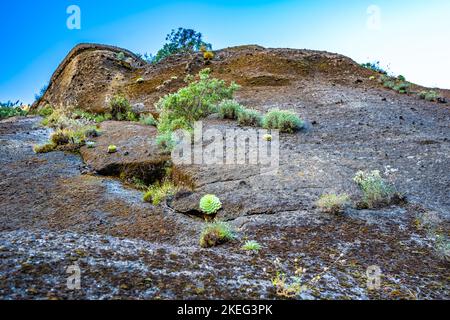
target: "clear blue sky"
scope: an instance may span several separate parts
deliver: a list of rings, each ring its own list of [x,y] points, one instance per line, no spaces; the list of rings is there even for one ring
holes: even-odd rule
[[[202,32],[208,42],[212,43],[215,49],[242,44],[258,44],[268,47],[287,47],[325,50],[344,54],[360,62],[379,60],[385,65],[389,65],[392,72],[405,75],[409,80],[423,85],[450,88],[450,1],[446,0],[379,0],[344,0],[340,1],[320,0],[311,1],[291,0],[272,1],[268,0],[195,1],[107,0],[6,0],[0,2],[0,101],[19,99],[27,103],[32,102],[35,93],[46,83],[57,66],[74,45],[81,42],[92,42],[116,45],[137,52],[155,52],[163,45],[165,36],[171,29],[180,27],[192,28]],[[81,30],[69,30],[65,24],[69,15],[65,11],[69,5],[78,5],[81,10]],[[380,12],[378,20],[374,11],[367,12],[370,5],[376,5]]]

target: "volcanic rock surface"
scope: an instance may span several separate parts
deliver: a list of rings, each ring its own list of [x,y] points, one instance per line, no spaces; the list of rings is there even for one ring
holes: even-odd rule
[[[261,175],[260,167],[249,165],[175,165],[155,144],[155,128],[134,123],[109,121],[101,124],[102,134],[95,140],[95,148],[81,148],[81,157],[60,152],[38,155],[32,153],[32,144],[47,140],[49,131],[39,127],[39,118],[10,119],[0,122],[0,254],[2,259],[0,297],[9,298],[279,298],[271,281],[279,270],[293,277],[298,264],[306,268],[305,282],[322,273],[322,280],[298,298],[373,299],[449,299],[448,262],[437,255],[435,238],[416,222],[426,214],[438,219],[440,232],[448,236],[450,216],[450,105],[421,100],[414,94],[400,94],[384,88],[370,77],[377,74],[340,55],[309,50],[267,49],[257,46],[244,46],[220,50],[207,66],[200,55],[174,56],[156,65],[148,65],[130,52],[120,48],[85,44],[74,48],[52,77],[48,90],[34,108],[48,104],[65,109],[82,109],[93,112],[104,112],[111,95],[121,92],[134,104],[141,104],[149,112],[155,113],[154,104],[159,98],[184,86],[183,78],[209,66],[212,76],[241,84],[236,100],[249,107],[264,112],[274,107],[296,111],[305,121],[306,127],[296,134],[280,134],[280,158],[278,171],[271,175]],[[348,193],[356,200],[360,194],[352,179],[358,170],[380,170],[395,169],[395,187],[407,197],[408,202],[376,210],[349,209],[339,216],[321,213],[314,203],[324,193]],[[203,224],[197,204],[204,193],[220,196],[223,208],[216,217],[230,222],[237,231],[237,240],[212,249],[200,249],[198,240]],[[160,207],[144,203],[140,192],[114,178],[136,176],[150,183],[163,179],[169,165],[172,178],[184,188]],[[75,263],[82,269],[82,291],[71,291],[66,288],[66,268]],[[381,290],[368,290],[366,270],[376,264],[383,272]],[[250,130],[231,121],[210,118],[203,121],[204,128]],[[248,254],[240,249],[246,239],[259,241],[263,248],[259,254]],[[109,154],[106,149],[112,144],[118,147],[118,153]],[[126,60],[116,59],[119,52],[125,52]],[[442,96],[449,98],[448,90],[438,90]],[[413,86],[413,91],[421,91],[423,87]]]

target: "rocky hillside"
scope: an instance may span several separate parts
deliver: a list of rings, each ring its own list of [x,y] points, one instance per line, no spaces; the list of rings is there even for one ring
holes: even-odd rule
[[[297,293],[295,298],[414,299],[449,298],[448,263],[450,204],[450,124],[449,90],[438,90],[441,103],[420,99],[416,93],[427,89],[411,84],[408,93],[402,94],[383,85],[380,74],[360,66],[349,58],[336,54],[308,50],[268,49],[257,46],[243,46],[217,51],[213,60],[206,62],[201,54],[173,56],[157,64],[147,64],[129,51],[107,46],[83,44],[74,48],[54,73],[46,93],[33,107],[35,111],[49,105],[61,110],[80,109],[94,113],[106,112],[112,96],[118,93],[125,95],[137,111],[157,114],[154,104],[163,96],[185,86],[184,78],[206,67],[211,68],[213,77],[236,82],[242,86],[235,97],[242,105],[264,112],[276,108],[295,111],[306,123],[302,131],[280,135],[279,169],[276,175],[261,175],[259,167],[244,165],[175,165],[156,143],[156,128],[135,122],[107,121],[100,124],[101,136],[93,138],[96,148],[81,147],[80,156],[61,152],[35,155],[31,145],[48,139],[49,131],[38,126],[39,117],[0,121],[0,172],[4,178],[0,183],[1,224],[0,254],[5,262],[0,268],[1,297],[101,298],[291,298],[289,287],[300,267],[307,268],[303,280],[308,289]],[[204,194],[217,194],[223,205],[216,218],[230,223],[236,231],[236,239],[217,247],[203,250],[197,243],[205,221],[198,204]],[[354,181],[355,173],[378,170],[389,177],[399,197],[380,207],[360,206],[362,191]],[[181,189],[158,206],[143,202],[141,192],[116,178],[131,178],[135,176],[149,185],[169,177]],[[327,213],[316,203],[321,196],[329,193],[350,195],[351,203],[339,214]],[[64,268],[77,260],[84,273],[85,287],[73,293],[65,288]],[[213,115],[203,120],[204,129],[214,128],[221,132],[238,127],[235,121],[221,119]],[[370,266],[378,266],[382,273],[381,289],[367,289],[367,271]],[[241,247],[246,240],[256,240],[262,247],[258,254],[243,251]],[[113,143],[119,151],[112,154],[105,151]]]
[[[107,108],[109,99],[118,92],[125,94],[133,104],[143,105],[146,110],[154,111],[154,104],[163,95],[175,91],[185,85],[184,78],[189,74],[195,74],[206,66],[201,53],[189,55],[175,55],[157,64],[148,64],[127,50],[119,48],[94,44],[81,44],[74,48],[56,70],[52,77],[47,91],[34,107],[38,107],[47,104],[62,108],[79,108],[95,112],[102,112]],[[331,103],[341,101],[328,101],[326,96],[310,96],[317,86],[337,87],[341,86],[359,88],[374,87],[374,81],[369,81],[372,71],[362,68],[352,60],[341,55],[309,50],[279,49],[268,49],[258,46],[241,46],[217,51],[211,63],[206,64],[212,70],[212,75],[218,78],[236,82],[243,87],[239,95],[240,100],[256,108],[261,108],[283,102],[289,101],[289,96],[294,93],[302,96],[304,101]],[[117,58],[120,52],[124,53],[124,58]],[[448,91],[441,91],[448,98]],[[416,87],[417,92],[421,88]]]

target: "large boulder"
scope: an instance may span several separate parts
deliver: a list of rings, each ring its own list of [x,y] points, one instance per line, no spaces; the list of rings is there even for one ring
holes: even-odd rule
[[[138,178],[149,184],[159,180],[165,175],[166,162],[171,158],[162,152],[155,142],[156,128],[131,122],[108,121],[103,123],[100,128],[101,133],[99,137],[92,139],[96,144],[92,149],[86,146],[81,148],[81,155],[86,164],[96,172],[103,175],[112,176],[120,176],[125,179]],[[108,148],[111,144],[117,147],[117,152],[113,153],[108,153]]]
[[[109,100],[114,94],[121,92],[123,87],[133,75],[134,69],[144,66],[145,62],[131,52],[127,50],[115,47],[95,44],[80,44],[71,50],[71,51],[59,66],[52,76],[47,89],[43,96],[32,106],[35,108],[48,104],[56,108],[69,109],[77,108],[96,113],[100,113],[105,112],[108,106]],[[120,53],[124,53],[125,59],[120,59]]]
[[[336,54],[307,50],[277,49],[268,49],[258,46],[241,46],[217,51],[213,62],[205,62],[201,53],[172,56],[157,64],[148,64],[126,49],[96,44],[82,44],[75,47],[62,62],[51,78],[48,89],[40,100],[34,104],[33,109],[49,104],[57,108],[76,108],[98,113],[106,111],[110,98],[117,93],[125,95],[131,103],[148,112],[155,112],[154,105],[163,95],[176,91],[185,84],[184,79],[189,74],[194,74],[206,67],[211,68],[213,76],[240,84],[242,88],[238,95],[239,99],[251,106],[257,107],[262,101],[274,96],[274,92],[279,92],[287,88],[296,89],[305,81],[317,81],[317,77],[321,75],[335,81],[352,83],[359,77],[369,77],[372,72],[362,68],[349,58]],[[123,52],[125,57],[120,58],[118,54]]]

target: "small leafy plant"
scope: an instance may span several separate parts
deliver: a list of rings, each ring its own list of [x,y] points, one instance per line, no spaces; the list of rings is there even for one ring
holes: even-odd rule
[[[239,113],[243,111],[244,107],[234,100],[226,100],[221,102],[218,106],[218,112],[221,118],[226,119],[236,120],[238,117]]]
[[[59,146],[68,144],[70,141],[70,132],[66,129],[60,129],[55,132],[51,134],[50,139],[51,142],[55,145]]]
[[[252,240],[248,240],[250,241],[246,241],[242,247],[242,250],[247,251],[255,252],[259,252],[262,248],[260,244],[256,241]]]
[[[46,153],[57,150],[60,150],[76,152],[81,147],[87,144],[86,142],[87,138],[91,138],[96,137],[100,134],[95,127],[89,126],[79,126],[72,129],[65,128],[63,129],[58,129],[50,135],[50,139],[49,142],[43,145],[36,145],[33,150],[37,153]],[[68,146],[68,148],[60,148],[64,146]]]
[[[405,77],[401,76],[397,77],[397,78],[390,76],[386,75],[382,75],[379,80],[380,83],[386,88],[388,88],[403,94],[410,93],[411,89],[411,83],[405,80]]]
[[[433,248],[437,257],[445,261],[450,262],[450,240],[443,227],[444,223],[440,215],[434,212],[420,212],[414,222],[417,229],[426,231],[427,237],[433,240]]]
[[[407,93],[411,90],[410,89],[411,84],[407,82],[401,81],[402,82],[398,83],[392,88],[393,90],[403,94]]]
[[[80,119],[73,119],[70,114],[61,110],[54,110],[51,114],[45,117],[41,123],[42,125],[47,126],[51,128],[58,129],[63,129],[70,128],[79,127],[84,125],[84,122]]]
[[[320,209],[322,212],[334,214],[339,214],[343,212],[350,199],[348,195],[346,194],[338,194],[340,195],[332,194],[326,194],[321,196],[319,200],[317,201],[317,205]]]
[[[86,143],[86,147],[89,149],[91,149],[95,148],[95,144],[96,146],[95,142],[91,141],[87,141]]]
[[[177,193],[178,189],[171,181],[165,181],[161,184],[157,183],[149,187],[147,191],[144,195],[143,200],[146,202],[150,202],[154,205],[156,206],[169,197],[174,195]]]
[[[54,110],[52,106],[48,104],[42,107],[37,111],[38,115],[39,115],[43,117],[48,117],[53,114]]]
[[[112,119],[112,115],[109,113],[102,113],[96,114],[81,110],[80,111],[79,109],[74,111],[70,117],[76,119],[83,119],[97,123],[100,123]]]
[[[216,213],[222,208],[222,204],[220,200],[217,196],[209,194],[204,196],[203,196],[200,201],[199,207],[202,212],[208,215],[211,215]]]
[[[435,251],[439,258],[445,261],[450,262],[450,240],[448,236],[441,234],[437,234],[435,237]]]
[[[357,172],[353,180],[360,188],[363,194],[362,204],[368,208],[372,208],[384,206],[389,205],[396,194],[394,187],[392,186],[381,177],[380,171],[376,170],[370,172],[362,171]]]
[[[284,270],[281,262],[278,258],[274,260],[274,265],[276,272],[276,276],[272,279],[272,283],[276,290],[276,294],[281,297],[291,299],[297,297],[304,292],[314,289],[322,278],[336,265],[341,262],[344,255],[342,252],[329,266],[323,268],[321,272],[315,275],[309,280],[305,280],[307,269],[299,265],[299,259],[294,260],[294,271],[293,275],[288,276]]]
[[[208,248],[216,246],[227,242],[235,239],[234,231],[228,223],[219,221],[211,223],[207,223],[203,229],[200,238],[200,246],[204,248]]]
[[[132,108],[128,100],[123,96],[119,94],[113,96],[110,101],[109,106],[111,116],[114,120],[123,121],[137,121],[139,118],[139,116],[135,114],[132,110]]]
[[[38,154],[41,153],[47,153],[51,152],[55,150],[56,146],[55,144],[49,142],[49,143],[44,144],[40,145],[37,145],[33,146],[33,151]]]
[[[258,111],[249,109],[242,109],[238,114],[238,121],[239,125],[243,126],[247,126],[260,127],[262,122],[263,117],[262,116]]]
[[[149,114],[149,115],[142,117],[141,116],[140,123],[142,124],[150,126],[156,126],[157,124],[157,122],[153,116],[154,115]]]
[[[125,60],[125,56],[124,52],[120,52],[116,54],[116,58],[120,61],[124,61]]]
[[[419,97],[424,100],[432,102],[437,101],[440,97],[440,96],[436,91],[432,90],[428,91],[423,91],[419,93]]]
[[[281,132],[288,133],[292,133],[299,130],[303,128],[304,123],[294,112],[290,111],[275,109],[271,109],[265,116],[263,120],[263,127],[266,129],[277,129]]]
[[[168,152],[169,152],[174,149],[176,145],[176,141],[174,138],[174,134],[172,131],[168,131],[158,135],[156,138],[156,143],[164,150]]]

